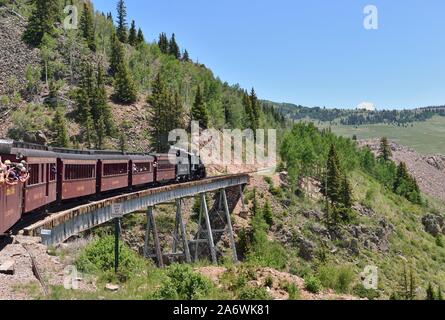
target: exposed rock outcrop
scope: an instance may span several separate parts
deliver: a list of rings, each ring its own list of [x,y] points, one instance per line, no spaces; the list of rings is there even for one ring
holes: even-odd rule
[[[39,55],[39,50],[28,47],[22,40],[22,34],[26,26],[26,22],[12,13],[7,8],[3,7],[0,10],[0,91],[0,95],[8,94],[11,90],[18,91],[22,90],[26,85],[26,79],[25,74],[27,66],[39,64],[40,60]]]
[[[422,220],[426,232],[429,233],[434,236],[437,236],[441,234],[445,234],[445,221],[444,217],[440,215],[429,214],[425,216],[424,216]]]
[[[445,156],[441,155],[422,155],[411,149],[405,146],[402,146],[393,141],[390,141],[390,145],[393,155],[393,159],[396,163],[405,162],[410,172],[416,179],[422,192],[434,197],[445,200]],[[360,147],[368,146],[374,154],[378,154],[380,143],[380,139],[373,139],[371,140],[363,140],[358,142]]]

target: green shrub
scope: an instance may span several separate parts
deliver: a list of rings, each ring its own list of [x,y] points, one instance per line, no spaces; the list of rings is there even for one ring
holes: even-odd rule
[[[155,295],[156,298],[160,300],[199,300],[208,297],[213,287],[212,283],[208,279],[197,273],[188,265],[171,265],[167,271],[167,279],[163,281],[163,283],[161,287]]]
[[[248,261],[263,267],[268,267],[282,270],[286,267],[288,258],[286,251],[280,243],[268,240],[268,234],[269,226],[265,220],[264,215],[260,212],[252,218],[252,229],[250,233],[243,235],[243,244],[247,245],[247,259]]]
[[[272,276],[270,276],[270,275],[266,277],[265,282],[265,286],[271,288],[273,287],[274,282]]]
[[[378,299],[380,297],[380,293],[377,291],[373,289],[366,289],[363,284],[357,284],[353,289],[353,294],[363,299],[367,299],[372,300]],[[400,300],[395,296],[393,296],[392,300]]]
[[[354,273],[352,269],[348,266],[332,266],[334,265],[325,265],[319,266],[317,272],[317,276],[320,280],[324,288],[330,289],[334,289],[338,293],[350,293],[350,288],[354,278]]]
[[[285,283],[281,288],[287,292],[289,296],[289,300],[299,300],[300,298],[300,291],[298,287],[293,283]]]
[[[271,177],[267,176],[266,177],[265,175],[264,180],[269,186],[272,186],[273,184]]]
[[[265,288],[257,288],[250,286],[246,286],[239,291],[238,298],[240,300],[268,300],[272,300],[272,299],[271,295],[267,292]]]
[[[306,290],[312,293],[317,294],[322,290],[322,284],[320,280],[317,277],[313,276],[308,276],[304,279],[305,283],[305,286]]]
[[[445,246],[444,237],[442,235],[438,235],[436,238],[436,245],[439,247],[444,248]]]
[[[100,272],[109,273],[114,272],[115,255],[114,251],[115,245],[113,236],[105,236],[105,237],[95,240],[84,249],[76,260],[76,267],[81,271],[87,273],[102,273]],[[125,281],[142,268],[144,263],[142,259],[122,242],[119,242],[119,271],[118,276],[121,281]]]
[[[343,293],[349,293],[350,289],[350,287],[354,278],[354,274],[350,267],[341,267],[339,270],[337,279],[337,283],[334,289],[338,292]]]

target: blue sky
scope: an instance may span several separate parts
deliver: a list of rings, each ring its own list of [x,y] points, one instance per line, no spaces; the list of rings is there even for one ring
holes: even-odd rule
[[[445,104],[445,1],[441,0],[272,0],[222,0],[218,1],[200,0],[126,0],[128,20],[134,19],[149,41],[154,41],[160,32],[175,33],[182,48],[187,48],[192,58],[208,66],[223,80],[232,84],[238,83],[245,88],[255,87],[261,98],[281,102],[288,102],[310,106],[342,107],[351,108],[364,101],[372,102],[379,108],[406,108]],[[364,7],[369,4],[376,5],[379,15],[379,30],[367,30],[363,27]],[[105,12],[111,11],[116,17],[116,0],[93,0],[96,9]]]

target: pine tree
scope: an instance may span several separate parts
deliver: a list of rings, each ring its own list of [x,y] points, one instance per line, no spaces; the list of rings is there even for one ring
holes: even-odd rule
[[[110,74],[114,77],[116,73],[118,67],[120,63],[122,63],[125,59],[125,52],[124,48],[122,44],[117,37],[117,35],[113,32],[111,36],[111,44],[112,50],[110,60]]]
[[[96,51],[95,34],[94,28],[93,15],[92,10],[90,5],[86,3],[84,3],[84,5],[82,15],[80,21],[80,28],[82,32],[82,34],[88,45],[88,46],[93,52]]]
[[[442,290],[440,286],[438,289],[438,291],[436,296],[438,301],[443,301],[444,299],[443,300]]]
[[[273,214],[272,209],[270,205],[269,201],[266,201],[263,211],[263,217],[265,221],[269,226],[270,227],[272,227],[274,222],[273,219]]]
[[[200,86],[198,86],[198,87],[195,98],[194,104],[193,104],[191,112],[192,120],[200,122],[199,123],[201,128],[206,129],[208,128],[209,122],[209,118],[202,95]]]
[[[426,291],[427,295],[426,300],[436,300],[436,296],[433,288],[431,283],[430,282]]]
[[[120,130],[119,137],[119,150],[123,153],[125,153],[127,150],[127,140],[126,135],[124,130]]]
[[[76,102],[77,100],[77,116],[78,120],[81,124],[85,124],[87,120],[88,114],[91,114],[92,102],[92,98],[94,95],[94,81],[93,72],[92,68],[90,64],[87,63],[83,65],[82,75],[80,82],[80,87],[77,91]]]
[[[56,147],[66,148],[69,147],[69,139],[66,121],[63,112],[59,109],[57,109],[52,123],[52,127],[55,137],[53,145]]]
[[[97,139],[96,144],[96,148],[100,150],[104,149],[104,143],[106,135],[106,131],[104,118],[103,114],[101,114],[98,119],[96,125],[96,135]]]
[[[246,118],[244,119],[245,127],[245,128],[249,128],[251,129],[254,127],[253,114],[252,106],[250,98],[246,91],[243,94],[243,104]]]
[[[131,25],[128,38],[128,43],[132,46],[136,46],[138,44],[137,33],[134,19],[131,24]]]
[[[42,39],[45,34],[53,34],[55,29],[54,25],[58,20],[61,14],[58,0],[33,0],[32,3],[35,6],[30,18],[26,29],[24,33],[23,38],[27,43],[33,46],[40,46]]]
[[[385,137],[383,137],[380,142],[379,157],[378,157],[380,161],[385,162],[387,162],[391,160],[392,154],[391,148],[389,145],[388,139]]]
[[[162,53],[167,54],[169,53],[169,42],[166,34],[165,33],[161,33],[159,36],[158,45]]]
[[[127,43],[128,39],[127,30],[128,28],[126,18],[127,17],[126,8],[124,1],[125,0],[119,0],[117,6],[117,28],[116,30],[118,39],[123,43]]]
[[[184,129],[186,125],[184,118],[185,112],[183,103],[179,94],[180,93],[176,91],[174,95],[173,103],[173,107],[171,109],[171,115],[170,119],[171,125],[171,129],[169,130],[180,129]]]
[[[151,130],[150,128],[149,133],[151,140],[151,144],[156,152],[162,152],[166,147],[167,142],[165,137],[166,129],[165,117],[167,104],[167,94],[165,84],[160,74],[158,74],[152,87],[152,92],[147,101],[149,104],[149,122],[151,125]]]
[[[137,44],[139,45],[145,42],[145,40],[142,29],[140,28],[138,29],[137,38]]]
[[[257,216],[260,212],[259,213],[259,208],[257,196],[257,192],[256,187],[253,191],[253,199],[252,212],[253,216]]]
[[[92,113],[94,121],[97,126],[97,131],[101,130],[103,129],[98,126],[103,125],[99,123],[100,119],[103,123],[104,135],[111,136],[115,135],[115,126],[113,118],[110,107],[109,108],[105,85],[104,72],[102,67],[100,64],[98,65],[96,86],[94,92],[95,93],[94,98],[92,105]]]
[[[260,108],[258,99],[255,91],[253,87],[252,89],[249,98],[250,98],[251,108],[252,108],[251,113],[252,111],[251,117],[252,127],[251,129],[255,131],[259,128]]]
[[[190,60],[189,54],[187,50],[188,49],[185,49],[183,54],[182,57],[182,61],[187,62],[191,61]]]
[[[160,152],[165,152],[169,150],[168,137],[170,132],[176,129],[180,129],[184,127],[184,116],[183,105],[180,97],[177,92],[173,93],[169,92],[165,83],[160,74],[158,74],[153,85],[152,93],[147,100],[149,104],[149,122],[152,124],[149,133],[155,151]]]
[[[394,182],[393,189],[394,193],[404,197],[410,201],[414,203],[421,204],[422,201],[419,187],[415,178],[410,175],[407,167],[405,163],[401,162],[397,168],[396,178]]]
[[[336,150],[335,145],[332,145],[329,152],[327,166],[327,189],[325,191],[332,204],[338,203],[341,199],[341,175],[340,166]]]
[[[86,112],[86,117],[84,129],[84,141],[86,144],[88,149],[91,149],[94,141],[97,141],[94,125],[93,119],[90,112]]]
[[[82,135],[86,143],[88,148],[91,148],[95,139],[95,130],[93,118],[92,114],[93,98],[95,95],[95,88],[93,72],[92,68],[90,64],[86,64],[83,66],[82,79],[81,77],[80,87],[77,91],[76,99],[77,103],[77,116],[78,122],[82,125],[83,129]]]
[[[353,204],[352,197],[352,189],[350,184],[346,176],[347,175],[345,175],[342,181],[341,192],[341,203],[345,209],[351,209]]]
[[[134,82],[132,77],[131,77],[129,69],[125,61],[122,61],[117,67],[115,78],[114,87],[115,91],[114,94],[114,98],[120,102],[129,104],[134,103],[137,99],[137,93],[136,86]]]
[[[180,49],[176,41],[175,34],[173,33],[168,45],[168,53],[173,56],[177,59],[179,60],[181,58]]]

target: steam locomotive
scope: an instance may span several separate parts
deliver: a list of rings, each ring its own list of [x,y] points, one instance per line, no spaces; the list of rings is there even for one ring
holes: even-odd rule
[[[174,149],[168,154],[126,153],[115,151],[80,150],[56,148],[6,140],[0,140],[0,156],[2,163],[23,163],[29,176],[26,180],[18,179],[11,181],[4,177],[0,184],[0,234],[4,234],[26,215],[32,214],[48,207],[95,198],[116,192],[128,191],[138,188],[151,188],[165,184],[178,183],[206,178],[206,169],[200,157],[180,149]]]

